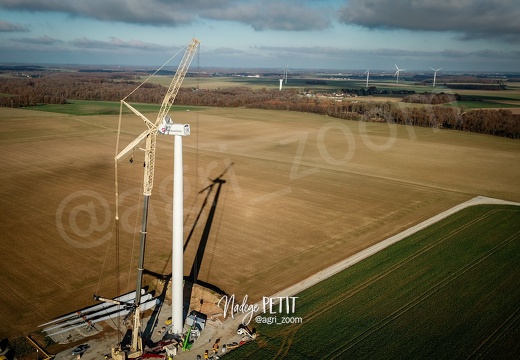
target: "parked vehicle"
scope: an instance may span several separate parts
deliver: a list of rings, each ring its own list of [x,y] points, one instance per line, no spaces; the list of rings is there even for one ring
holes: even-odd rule
[[[72,350],[72,354],[73,356],[80,355],[87,351],[88,348],[90,348],[90,345],[88,344],[82,344]]]

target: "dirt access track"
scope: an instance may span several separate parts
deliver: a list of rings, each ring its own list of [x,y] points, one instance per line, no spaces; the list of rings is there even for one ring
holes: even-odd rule
[[[520,141],[490,136],[403,126],[345,121],[310,114],[240,109],[208,109],[174,114],[174,121],[191,124],[191,136],[184,138],[185,224],[184,275],[201,283],[211,284],[240,299],[247,294],[251,303],[278,292],[432,216],[479,195],[520,202],[519,178]],[[46,321],[92,304],[93,293],[109,297],[134,289],[139,237],[143,153],[136,149],[133,164],[126,159],[119,166],[120,214],[119,263],[115,257],[114,159],[118,116],[71,116],[27,110],[1,108],[0,143],[2,169],[0,243],[3,260],[0,264],[1,277],[0,338],[26,335]],[[145,284],[151,284],[152,277],[171,273],[171,238],[173,142],[171,138],[159,137],[154,187],[151,201],[145,263]],[[123,119],[120,149],[145,129],[141,120],[129,115]],[[115,275],[119,271],[119,286]]]

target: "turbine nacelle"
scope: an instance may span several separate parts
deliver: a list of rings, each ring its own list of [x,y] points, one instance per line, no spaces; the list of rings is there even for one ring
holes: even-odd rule
[[[158,133],[165,135],[177,135],[186,136],[190,135],[190,124],[178,124],[174,123],[170,116],[165,116],[162,121],[158,128]]]

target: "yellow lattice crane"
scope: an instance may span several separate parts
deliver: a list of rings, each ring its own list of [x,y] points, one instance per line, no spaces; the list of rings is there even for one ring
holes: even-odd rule
[[[147,221],[149,200],[153,187],[157,133],[176,135],[190,135],[190,128],[188,124],[174,124],[168,114],[192,61],[199,43],[198,39],[193,38],[186,50],[164,98],[159,112],[156,119],[152,122],[144,115],[124,100],[121,100],[121,107],[125,106],[142,119],[147,127],[142,133],[115,156],[115,166],[117,174],[117,163],[137,148],[144,151],[144,174],[143,191],[144,199],[143,206],[142,227],[140,233],[140,251],[138,265],[136,292],[132,328],[132,339],[129,348],[122,348],[121,343],[112,349],[112,359],[117,360],[123,360],[127,358],[139,358],[143,353],[143,348],[141,334],[140,303],[141,298],[139,289],[142,289],[142,278],[144,267],[144,253],[147,230]],[[119,228],[119,216],[117,208],[118,200],[117,179],[116,175],[116,232]],[[145,140],[144,149],[138,147]],[[101,301],[105,298],[98,297]]]

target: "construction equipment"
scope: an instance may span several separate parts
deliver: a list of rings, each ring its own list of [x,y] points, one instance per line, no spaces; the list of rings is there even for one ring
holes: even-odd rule
[[[233,342],[233,343],[224,344],[222,347],[222,353],[226,353],[226,352],[234,349],[240,346],[241,345],[237,342]]]
[[[213,353],[218,353],[220,345],[220,338],[218,338],[213,345],[212,350]]]
[[[159,130],[163,133],[169,131],[173,132],[177,131],[189,133],[189,125],[173,124],[168,114],[195,54],[199,41],[193,38],[186,50],[164,98],[155,122],[151,121],[136,109],[126,102],[126,98],[121,100],[121,110],[124,105],[143,120],[147,129],[115,156],[116,180],[117,178],[117,163],[136,149],[144,150],[144,172],[143,193],[144,199],[143,203],[142,224],[140,234],[140,250],[137,270],[137,282],[136,289],[141,289],[144,266],[144,253],[147,231],[148,207],[153,185],[157,134]],[[124,360],[128,358],[137,358],[143,356],[143,348],[141,335],[140,302],[141,293],[137,292],[134,305],[131,344],[127,347],[123,347],[120,342],[112,350],[112,359],[117,360]],[[117,179],[116,182],[116,232],[119,228],[118,199]],[[138,148],[143,141],[145,141],[144,149]]]
[[[110,303],[114,305],[118,305],[123,307],[126,308],[132,308],[137,305],[134,303],[130,303],[122,300],[114,299],[107,298],[96,295],[93,295],[93,299],[97,301],[101,301],[106,303]]]
[[[37,344],[30,336],[26,336],[26,339],[36,348],[37,352],[42,354],[43,356],[43,360],[49,360],[54,358],[55,356],[55,355],[47,353],[44,349]]]
[[[253,328],[251,331],[248,326],[241,324],[238,326],[237,333],[239,335],[241,335],[243,339],[250,340],[255,340],[257,336],[256,329]]]
[[[182,344],[182,350],[185,351],[189,351],[193,345],[194,339],[191,338],[198,338],[199,335],[200,337],[200,332],[201,331],[196,328],[196,322],[194,322],[190,327],[189,331],[186,334]]]
[[[82,344],[73,349],[71,353],[72,356],[83,355],[90,347],[90,345],[88,344]]]

